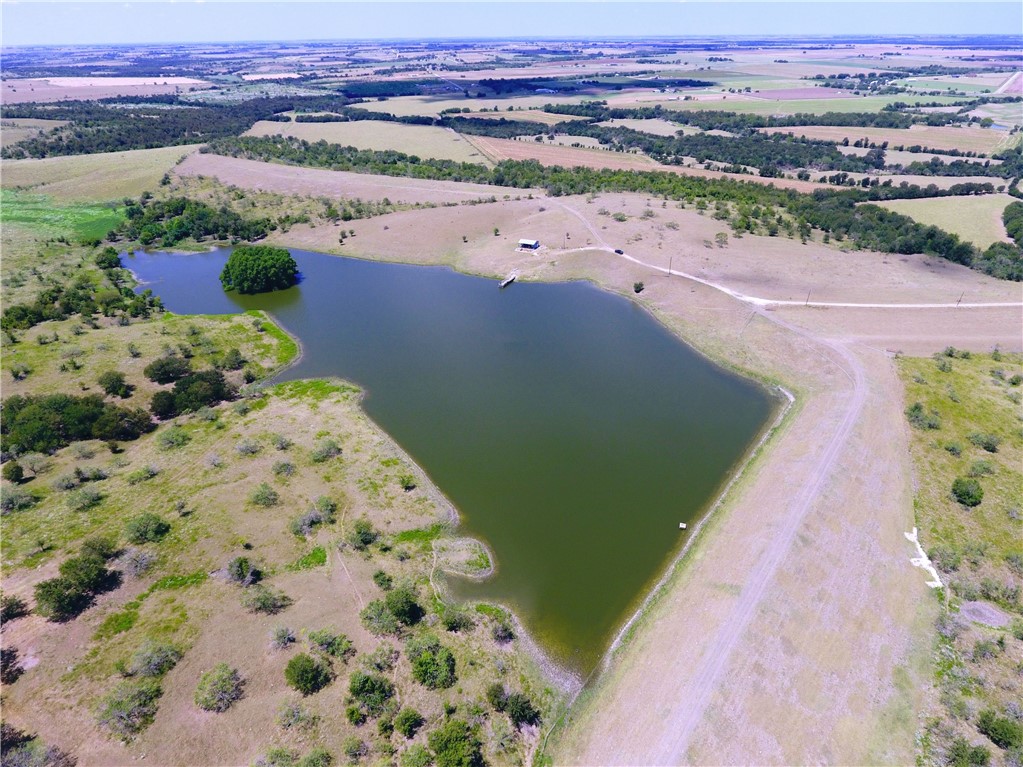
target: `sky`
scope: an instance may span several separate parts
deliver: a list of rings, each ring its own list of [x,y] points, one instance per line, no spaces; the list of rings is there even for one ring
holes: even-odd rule
[[[979,34],[1023,34],[1023,4],[1019,0],[890,2],[883,0],[696,1],[622,2],[498,0],[470,2],[403,2],[399,0],[311,2],[199,0],[135,0],[131,2],[50,2],[46,0],[0,0],[0,41],[4,45],[92,44],[406,38],[704,36],[708,35]]]

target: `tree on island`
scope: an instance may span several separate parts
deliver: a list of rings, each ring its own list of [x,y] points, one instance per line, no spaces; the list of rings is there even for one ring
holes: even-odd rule
[[[258,245],[237,247],[230,256],[221,274],[220,279],[225,290],[236,290],[241,293],[248,294],[273,291],[288,288],[298,282],[298,266],[288,250],[278,247]]]

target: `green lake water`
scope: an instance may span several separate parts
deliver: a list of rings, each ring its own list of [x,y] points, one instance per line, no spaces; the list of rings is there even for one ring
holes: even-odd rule
[[[484,540],[495,556],[496,574],[485,581],[448,579],[457,598],[500,601],[515,610],[531,634],[558,663],[584,676],[598,663],[609,642],[684,540],[681,521],[692,527],[770,418],[775,402],[762,387],[719,368],[678,340],[636,304],[583,283],[516,283],[500,291],[495,281],[463,275],[446,268],[376,263],[293,250],[303,281],[289,290],[255,296],[226,295],[217,280],[229,250],[198,254],[140,253],[124,261],[176,314],[229,313],[255,308],[267,310],[302,342],[305,355],[278,380],[339,376],[366,389],[365,409],[425,470],[461,513],[461,531]]]

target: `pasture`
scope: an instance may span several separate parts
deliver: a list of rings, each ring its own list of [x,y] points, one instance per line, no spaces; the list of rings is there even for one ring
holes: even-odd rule
[[[42,132],[66,125],[66,121],[42,119],[22,119],[5,119],[0,122],[0,147],[6,147],[37,135]]]
[[[1001,217],[1005,207],[1015,199],[1006,194],[980,196],[893,200],[876,203],[880,206],[908,216],[922,224],[938,226],[984,249],[996,241],[1009,241]]]
[[[256,136],[281,135],[294,137],[313,142],[322,140],[330,143],[370,150],[394,150],[421,157],[451,160],[459,162],[486,163],[486,158],[464,138],[450,129],[434,126],[407,125],[400,123],[367,120],[350,122],[284,122],[259,121],[243,135]]]
[[[888,96],[869,96],[838,98],[771,100],[763,97],[753,98],[748,95],[744,97],[737,94],[724,94],[727,98],[710,100],[702,99],[683,101],[681,97],[665,101],[662,94],[657,94],[648,101],[644,100],[644,107],[659,104],[666,109],[679,110],[702,109],[716,109],[761,115],[806,113],[811,114],[822,114],[828,112],[874,112],[896,101],[913,102],[903,94]],[[927,102],[959,103],[963,100],[946,96],[925,97]],[[615,101],[610,106],[625,106]]]
[[[907,129],[870,128],[835,126],[806,126],[760,129],[770,133],[791,133],[798,136],[838,143],[846,139],[852,142],[864,138],[878,145],[887,141],[890,147],[918,145],[936,150],[947,150],[972,151],[989,155],[1008,147],[1014,139],[1007,132],[975,127],[939,127],[915,125]]]
[[[72,155],[38,159],[6,160],[2,161],[2,185],[5,190],[14,189],[48,195],[61,202],[104,201],[119,201],[125,197],[136,197],[145,191],[155,189],[163,176],[171,170],[180,160],[196,151],[197,147],[193,145],[84,155]]]

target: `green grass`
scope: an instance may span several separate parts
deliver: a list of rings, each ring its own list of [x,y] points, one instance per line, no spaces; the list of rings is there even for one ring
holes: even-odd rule
[[[1003,210],[1014,199],[1006,194],[980,196],[931,198],[914,200],[893,200],[876,203],[880,206],[908,216],[922,224],[938,226],[983,249],[998,241],[1009,241],[1001,218]]]
[[[278,366],[286,365],[295,359],[299,354],[300,348],[298,343],[280,327],[272,323],[265,322],[263,326],[264,333],[278,341],[276,353]],[[259,319],[265,319],[266,315],[262,312],[257,310],[249,310],[247,314]]]
[[[5,227],[10,225],[30,227],[38,237],[72,237],[76,239],[102,238],[124,219],[122,208],[105,204],[87,203],[58,203],[48,196],[4,189],[0,193],[0,219]]]
[[[187,575],[166,576],[155,582],[136,599],[125,604],[121,611],[110,614],[105,618],[96,631],[93,638],[97,640],[107,639],[127,631],[134,627],[139,618],[139,611],[143,602],[154,593],[160,591],[172,591],[200,584],[206,581],[208,577],[207,573],[201,571]]]
[[[417,546],[424,549],[429,548],[433,541],[441,537],[446,529],[446,525],[442,523],[437,523],[427,528],[423,528],[403,531],[395,535],[394,540],[394,544],[408,544]]]
[[[320,379],[292,381],[278,384],[273,387],[273,394],[286,400],[299,399],[315,402],[321,401],[334,396],[356,393],[360,390],[356,387],[335,381]]]
[[[306,570],[326,565],[327,561],[327,556],[326,549],[322,546],[317,546],[294,562],[286,567],[287,570],[292,572]]]

